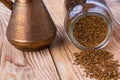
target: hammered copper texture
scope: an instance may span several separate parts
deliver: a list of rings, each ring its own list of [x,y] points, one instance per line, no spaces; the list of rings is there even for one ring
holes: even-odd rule
[[[7,35],[8,41],[12,44],[17,48],[23,50],[35,50],[41,48],[42,48],[49,45],[53,40],[55,38],[56,32],[56,28],[46,8],[42,0],[16,0],[11,16],[8,26],[7,31]]]

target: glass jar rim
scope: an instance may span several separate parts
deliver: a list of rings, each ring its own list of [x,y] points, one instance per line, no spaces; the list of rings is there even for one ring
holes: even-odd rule
[[[76,16],[70,23],[68,31],[68,35],[70,38],[70,39],[76,47],[77,47],[84,50],[91,49],[100,49],[106,46],[108,43],[110,39],[111,32],[112,28],[112,24],[110,22],[108,18],[101,14],[96,12],[85,12],[87,13],[83,13]],[[77,41],[73,35],[73,30],[74,26],[79,20],[81,18],[84,16],[88,16],[86,15],[94,15],[98,16],[102,18],[106,21],[108,27],[108,31],[106,37],[101,43],[96,46],[92,47],[87,47],[83,46]]]

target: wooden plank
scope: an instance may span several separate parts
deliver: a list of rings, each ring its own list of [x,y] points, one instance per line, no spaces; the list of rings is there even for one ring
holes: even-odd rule
[[[49,49],[47,48],[43,50],[35,52],[24,52],[20,51],[15,48],[7,41],[6,34],[6,29],[8,24],[9,18],[11,11],[7,9],[6,8],[5,6],[0,3],[0,51],[1,49],[0,53],[1,57],[0,55],[0,80],[59,80],[59,78],[56,68],[55,68],[53,60],[50,53]]]
[[[51,46],[50,45],[50,50],[51,52],[57,67],[59,73],[62,80],[89,80],[89,78],[87,78],[83,77],[84,73],[81,71],[84,71],[77,66],[72,64],[74,63],[73,53],[76,52],[81,51],[78,49],[66,38],[64,28],[64,20],[66,13],[64,5],[64,0],[61,0],[61,2],[57,0],[53,1],[54,0],[50,0],[50,4],[52,5],[57,4],[56,7],[55,7],[48,5],[46,6],[49,7],[49,11],[54,21],[57,26],[58,31],[57,36],[55,40]],[[48,1],[46,0],[43,2],[48,3]],[[61,4],[58,4],[59,3]]]
[[[57,24],[58,34],[57,32],[57,37],[53,44],[50,47],[51,52],[56,64],[58,70],[62,80],[92,80],[92,79],[85,77],[85,75],[83,71],[84,70],[79,67],[80,66],[74,65],[74,59],[73,54],[76,52],[80,52],[80,50],[78,49],[66,38],[64,28],[64,18],[66,13],[64,7],[63,8],[64,4],[64,1],[62,1],[60,5],[59,3],[55,8],[51,6],[50,13],[55,15],[51,15],[54,16],[55,22]],[[120,28],[119,28],[120,26],[114,24],[114,30],[113,34],[115,34],[111,36],[111,40],[110,43],[103,49],[114,53],[114,57],[118,60],[120,61],[119,55],[120,51],[120,37],[119,32],[120,34]],[[110,0],[106,0],[109,6],[112,4],[111,2],[117,3],[114,1]],[[51,1],[51,4],[57,4],[57,0],[55,1]],[[119,17],[119,15],[116,13],[118,15],[114,15],[115,17]],[[120,9],[119,5],[117,5],[117,10],[118,8]],[[59,25],[57,21],[57,19],[59,21]],[[113,9],[112,7],[109,8]],[[120,17],[119,20],[120,22]],[[62,8],[59,8],[60,7]]]
[[[82,50],[77,49],[67,38],[65,35],[64,26],[64,20],[66,13],[64,5],[64,0],[44,0],[45,3],[56,25],[58,30],[56,39],[55,40],[50,46],[50,47],[44,50],[39,51],[35,52],[23,52],[16,49],[10,44],[8,42],[5,35],[6,30],[9,19],[10,11],[8,10],[0,4],[0,51],[1,58],[0,56],[0,80],[10,80],[8,79],[15,80],[93,80],[88,78],[87,78],[84,76],[83,69],[80,68],[80,67],[73,64],[74,63],[74,59],[73,55],[75,52],[79,52]],[[120,29],[118,25],[116,24],[114,24],[114,30],[113,35],[109,44],[104,49],[106,50],[114,53],[114,57],[120,61],[119,55],[120,49],[120,37],[119,32],[120,34]],[[119,16],[115,10],[115,8],[119,11],[120,8],[117,6],[118,0],[115,0],[113,4],[113,0],[107,0],[105,1],[109,1],[108,4],[113,12],[116,19],[119,20],[120,20]],[[114,10],[113,8],[114,6]],[[56,69],[57,67],[57,71]]]
[[[111,10],[111,12],[112,12],[114,17],[116,21],[120,24],[120,15],[119,17],[120,13],[120,1],[118,0],[106,0],[107,2],[107,4]]]
[[[113,15],[114,20],[113,21],[113,31],[110,42],[109,43],[104,49],[113,53],[114,54],[114,58],[118,60],[119,60],[120,63],[120,54],[119,56],[120,50],[120,33],[119,35],[120,31],[120,11],[119,13],[120,9],[120,1],[118,0],[113,0],[115,1],[111,0],[106,0],[107,4],[109,7]]]

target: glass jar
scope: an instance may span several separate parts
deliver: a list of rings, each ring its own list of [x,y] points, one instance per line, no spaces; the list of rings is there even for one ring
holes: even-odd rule
[[[104,0],[81,0],[81,2],[76,2],[75,4],[75,0],[71,0],[71,2],[68,2],[68,0],[66,0],[66,3],[65,1],[67,12],[65,22],[65,27],[66,33],[68,37],[75,45],[76,46],[81,49],[85,49],[83,50],[90,49],[100,49],[104,47],[106,45],[107,45],[110,39],[111,33],[112,31],[113,17],[110,10],[106,4]],[[95,38],[96,42],[93,42],[92,36],[93,38],[93,36],[97,36]],[[77,31],[77,29],[78,29],[77,35],[77,36],[76,38],[75,31]],[[79,24],[80,21],[80,23],[79,27],[80,28],[75,28],[78,26],[75,26]],[[86,35],[86,34],[90,34],[89,30],[90,32],[91,30],[91,36]],[[104,39],[100,38],[100,36],[101,36],[104,35]],[[97,30],[98,26],[99,23],[99,30]],[[96,25],[96,27],[97,28],[92,27]],[[105,32],[105,35],[101,33]],[[73,2],[73,4],[70,3]],[[106,28],[104,28],[105,25]],[[102,39],[101,40],[101,41],[98,40]],[[94,45],[91,44],[93,43]],[[93,32],[92,29],[93,28]],[[100,29],[100,33],[99,31]],[[95,31],[95,35],[94,33]],[[99,32],[99,36],[98,34]],[[77,38],[78,36],[78,40]],[[92,26],[89,26],[90,25]],[[81,26],[83,27],[80,27]],[[82,30],[83,29],[85,30]],[[106,29],[106,32],[105,30]],[[88,40],[85,40],[86,39]],[[82,41],[79,41],[80,40]],[[88,45],[89,44],[91,45]]]

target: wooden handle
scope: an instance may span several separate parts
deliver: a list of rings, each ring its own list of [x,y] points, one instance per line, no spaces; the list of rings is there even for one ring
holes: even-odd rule
[[[9,0],[0,0],[5,6],[11,10],[12,10],[13,2],[12,2]]]

